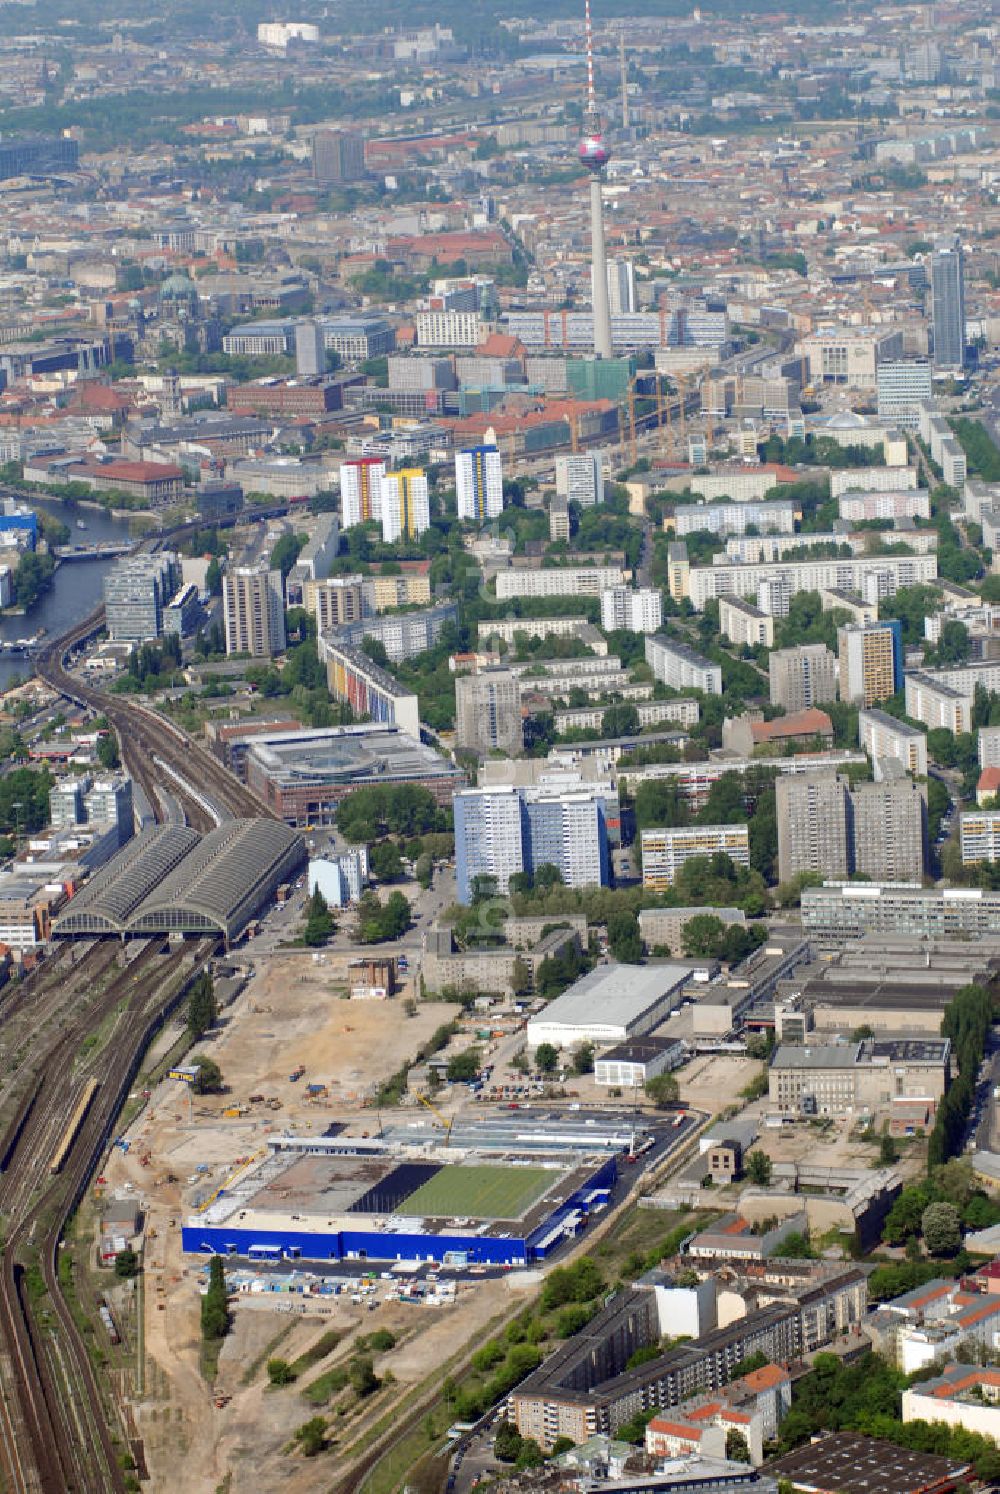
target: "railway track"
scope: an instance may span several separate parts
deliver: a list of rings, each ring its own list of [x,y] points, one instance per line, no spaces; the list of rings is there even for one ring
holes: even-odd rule
[[[66,634],[46,645],[33,659],[34,671],[49,685],[80,706],[106,716],[118,736],[124,762],[152,805],[157,806],[156,783],[183,799],[191,825],[198,830],[212,828],[213,818],[198,797],[186,794],[177,779],[187,782],[199,797],[207,798],[219,811],[233,817],[273,817],[273,812],[201,745],[180,728],[149,707],[102,691],[67,671],[66,657],[102,626],[104,607],[97,609]],[[162,772],[158,780],[154,757],[177,777]]]
[[[201,967],[216,946],[212,938],[167,953],[164,939],[154,939],[111,982],[109,986],[70,1018],[49,1050],[44,1075],[9,1128],[6,1142],[7,1164],[0,1178],[0,1209],[7,1231],[0,1273],[0,1376],[5,1382],[0,1400],[0,1450],[14,1494],[103,1494],[125,1490],[117,1456],[126,1436],[109,1395],[102,1394],[88,1351],[60,1284],[58,1264],[63,1231],[104,1151],[148,1042],[179,999],[185,977]],[[67,1117],[87,1085],[99,1081],[88,1107],[67,1135]],[[110,1022],[105,1044],[80,1061],[80,1047],[87,1034]],[[64,1143],[64,1161],[57,1175],[50,1172],[53,1158]]]

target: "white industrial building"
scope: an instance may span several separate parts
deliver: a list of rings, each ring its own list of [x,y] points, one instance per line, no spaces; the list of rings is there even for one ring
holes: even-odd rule
[[[682,990],[693,974],[692,967],[672,963],[646,966],[612,964],[599,966],[576,982],[527,1023],[527,1044],[532,1050],[545,1042],[559,1048],[569,1048],[585,1041],[603,1045],[617,1044],[652,1031],[680,1002]]]

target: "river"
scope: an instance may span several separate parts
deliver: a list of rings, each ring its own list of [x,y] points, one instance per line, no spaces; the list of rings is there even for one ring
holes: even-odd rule
[[[5,615],[0,618],[0,640],[7,642],[34,635],[43,627],[49,636],[59,635],[92,610],[102,599],[102,578],[114,561],[93,559],[58,566],[51,587],[25,615]],[[130,536],[128,520],[116,519],[102,509],[85,506],[67,506],[57,499],[46,500],[31,496],[29,506],[67,524],[71,531],[70,544],[89,544],[127,540]],[[31,672],[31,656],[24,654],[1,654],[0,659],[0,690],[6,689],[15,677],[26,678]],[[78,521],[86,525],[86,530],[77,529]]]

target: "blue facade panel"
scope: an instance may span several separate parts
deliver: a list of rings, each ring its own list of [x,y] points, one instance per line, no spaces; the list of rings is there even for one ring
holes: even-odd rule
[[[235,1228],[229,1225],[186,1224],[182,1228],[182,1246],[185,1253],[230,1255],[260,1261],[283,1258],[319,1261],[366,1260],[377,1261],[417,1260],[442,1262],[446,1254],[461,1255],[471,1264],[522,1266],[544,1259],[562,1243],[562,1234],[550,1239],[553,1229],[577,1214],[586,1216],[597,1202],[606,1202],[618,1176],[617,1159],[611,1156],[595,1169],[580,1188],[560,1203],[527,1237],[502,1237],[460,1233],[436,1234],[387,1232],[379,1229],[321,1232]]]
[[[225,1225],[204,1227],[194,1224],[182,1227],[182,1247],[186,1253],[230,1255],[260,1260],[282,1258],[322,1261],[369,1259],[373,1261],[416,1260],[440,1262],[446,1252],[462,1252],[472,1264],[524,1266],[529,1259],[524,1238],[505,1238],[455,1234],[386,1233],[381,1231],[307,1232],[235,1228]]]

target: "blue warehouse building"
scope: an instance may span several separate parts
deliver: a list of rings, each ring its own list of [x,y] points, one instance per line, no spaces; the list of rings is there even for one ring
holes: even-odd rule
[[[566,1240],[583,1232],[593,1214],[607,1205],[617,1177],[617,1156],[549,1158],[539,1167],[536,1159],[471,1158],[468,1170],[452,1161],[411,1160],[381,1142],[327,1137],[275,1139],[268,1159],[230,1189],[224,1188],[182,1225],[182,1249],[191,1254],[217,1254],[255,1260],[430,1262],[521,1268],[546,1259]],[[462,1185],[464,1171],[478,1184],[497,1175],[506,1182],[519,1164],[524,1164],[529,1191],[535,1182],[535,1194],[516,1218],[493,1218]],[[427,1188],[447,1190],[436,1196],[464,1198],[461,1217],[432,1217],[421,1212]]]

